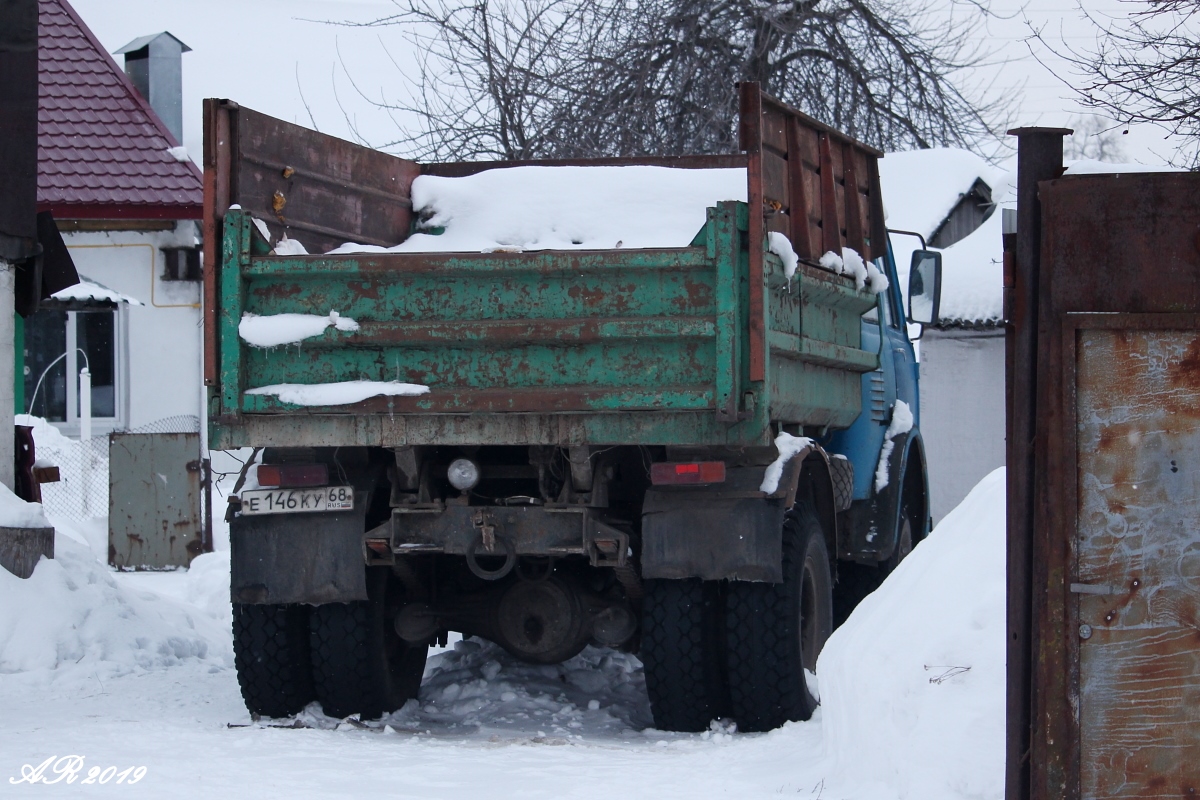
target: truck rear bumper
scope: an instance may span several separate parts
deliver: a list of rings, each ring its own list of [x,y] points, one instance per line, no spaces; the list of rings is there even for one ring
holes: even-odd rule
[[[390,552],[393,557],[426,553],[465,555],[472,551],[478,555],[505,554],[558,557],[587,556],[594,566],[625,566],[629,553],[629,534],[615,527],[595,509],[579,506],[484,506],[446,505],[394,508],[390,522],[368,534],[368,563],[383,563],[382,552]],[[387,540],[386,550],[377,543],[385,536]]]

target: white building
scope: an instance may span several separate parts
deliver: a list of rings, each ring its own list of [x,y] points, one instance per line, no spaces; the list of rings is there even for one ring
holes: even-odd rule
[[[940,325],[925,331],[919,345],[921,406],[920,424],[927,450],[932,516],[935,524],[955,507],[984,476],[1005,463],[1005,347],[1002,323],[1002,207],[1015,207],[1015,175],[964,150],[934,149],[886,155],[880,165],[888,228],[919,232],[931,247],[944,247]],[[918,238],[892,235],[896,258],[904,286],[910,255],[919,245]]]
[[[170,129],[179,130],[179,57],[187,47],[167,33],[134,41],[125,51],[132,76],[148,86],[137,87],[104,50],[66,0],[41,0],[39,19],[39,128],[38,209],[52,211],[83,283],[53,296],[18,326],[18,410],[47,418],[68,435],[79,435],[80,368],[90,369],[93,434],[101,435],[113,430],[196,430],[202,416],[200,287],[198,224],[202,211],[202,179]],[[163,99],[162,112],[175,125],[169,126],[142,95]]]

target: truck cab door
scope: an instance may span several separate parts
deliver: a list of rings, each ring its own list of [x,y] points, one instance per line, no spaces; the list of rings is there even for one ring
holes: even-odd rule
[[[890,285],[886,292],[887,300],[884,304],[887,308],[889,319],[884,325],[893,364],[895,385],[893,403],[898,399],[908,405],[913,415],[915,429],[919,426],[919,402],[918,385],[919,375],[913,346],[908,333],[908,327],[900,285],[893,269],[889,273]],[[890,420],[891,406],[888,415]]]
[[[861,322],[862,349],[879,353],[879,368],[862,376],[862,413],[849,428],[832,434],[824,445],[832,452],[844,455],[855,465],[853,500],[863,500],[871,497],[880,453],[895,404],[898,399],[908,404],[914,416],[914,426],[919,421],[917,367],[903,311],[898,281],[892,258],[875,262],[889,277],[889,289],[879,294],[876,308],[864,314]]]
[[[893,352],[896,348],[890,332],[890,315],[892,310],[888,305],[886,293],[881,293],[875,308],[863,315],[861,323],[861,349],[879,354],[879,367],[862,375],[861,414],[850,427],[833,433],[823,445],[828,451],[846,456],[854,466],[854,500],[867,499],[872,494],[875,470],[896,395],[896,368]]]

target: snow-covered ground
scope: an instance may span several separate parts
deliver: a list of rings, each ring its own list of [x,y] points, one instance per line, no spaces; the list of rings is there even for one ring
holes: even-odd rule
[[[812,720],[765,734],[743,735],[719,725],[705,734],[673,734],[652,730],[639,661],[626,654],[591,648],[560,667],[523,666],[492,645],[470,639],[431,656],[419,701],[371,726],[327,719],[314,704],[290,727],[252,722],[239,696],[231,655],[227,552],[198,557],[190,570],[170,573],[112,573],[87,545],[95,533],[59,521],[55,561],[43,561],[27,582],[0,571],[0,796],[98,794],[127,797],[518,797],[762,797],[782,795],[847,800],[1001,798],[1003,769],[1004,471],[987,477],[831,639],[817,668],[824,703]],[[76,779],[50,790],[12,782],[80,764],[63,756],[83,757]],[[114,788],[116,779],[129,768],[146,767],[139,782]],[[109,766],[109,786],[83,784],[93,766],[99,779]]]

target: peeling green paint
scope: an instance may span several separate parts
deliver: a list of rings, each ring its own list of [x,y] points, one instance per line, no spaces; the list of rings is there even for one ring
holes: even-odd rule
[[[846,426],[860,413],[859,373],[876,368],[877,354],[859,350],[859,315],[876,303],[872,295],[856,292],[851,280],[806,265],[788,282],[778,259],[767,253],[763,286],[748,286],[748,207],[729,201],[708,210],[707,221],[689,248],[513,253],[431,253],[280,257],[268,254],[247,213],[233,210],[226,215],[220,273],[220,386],[213,389],[212,442],[221,447],[278,443],[395,446],[414,437],[483,444],[551,441],[604,444],[764,444],[772,437],[771,422]],[[350,380],[399,381],[429,385],[431,393],[417,397],[377,397],[355,405],[316,409],[291,406],[272,397],[243,394],[249,388],[282,383],[316,384]],[[360,323],[357,331],[329,330],[300,343],[268,349],[250,347],[237,336],[242,314],[327,313],[333,310]],[[768,315],[768,380],[748,381],[749,292],[762,291]]]

